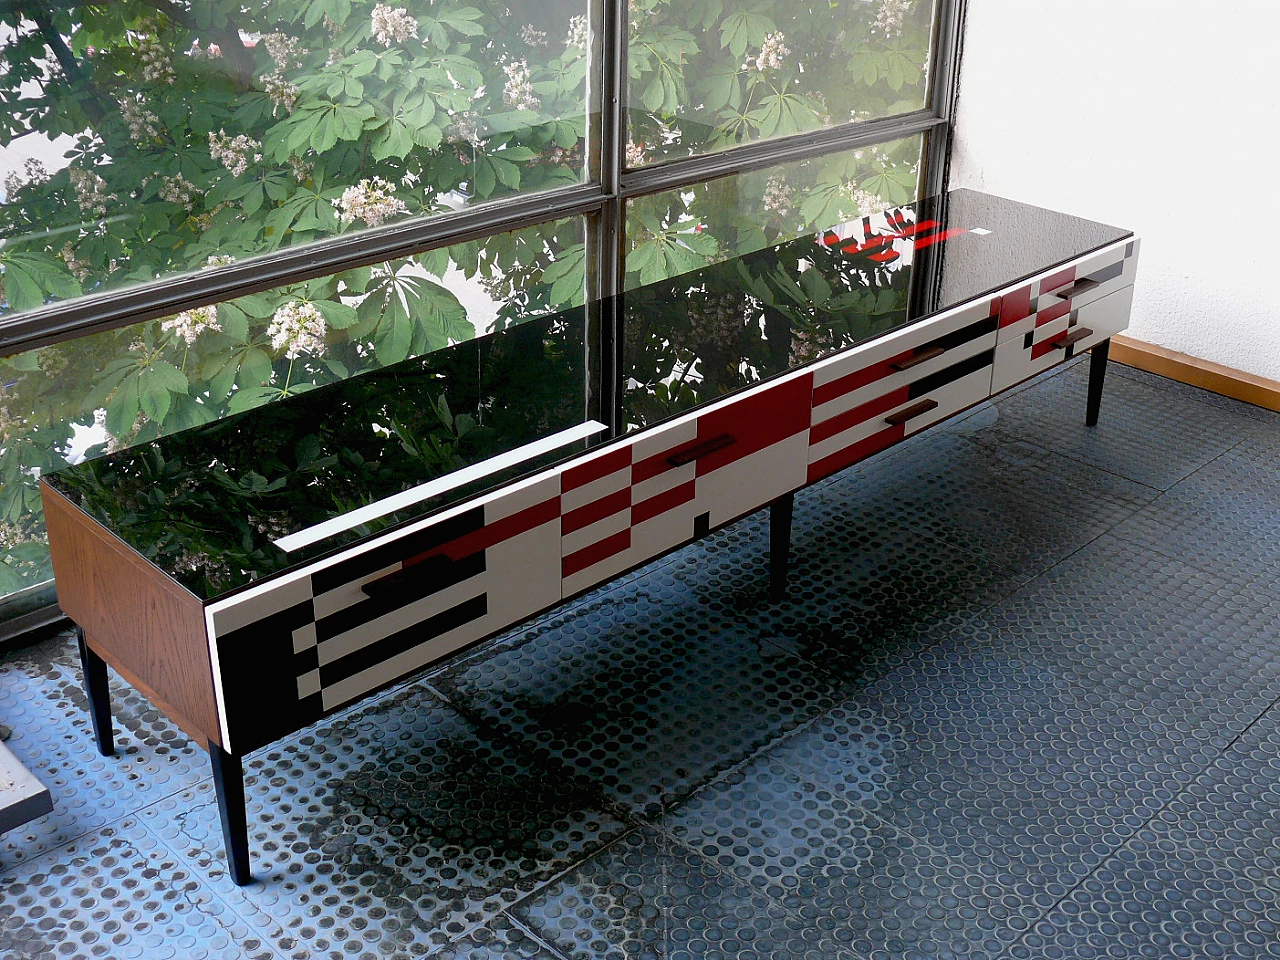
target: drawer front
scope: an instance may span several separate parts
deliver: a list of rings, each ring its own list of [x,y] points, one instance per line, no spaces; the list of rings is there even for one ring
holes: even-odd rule
[[[1101,299],[1090,302],[1026,332],[1023,337],[1003,341],[997,346],[991,391],[999,392],[1088,349],[1128,327],[1134,287],[1128,286]]]
[[[1015,339],[1068,315],[1072,311],[1111,295],[1134,283],[1140,243],[1136,238],[1118,243],[1037,277],[1029,283],[1004,292],[1001,304],[999,342]]]
[[[719,402],[699,412],[666,424],[565,469],[562,476],[563,594],[568,597],[636,566],[803,485],[812,381],[809,371],[800,371],[755,390]]]
[[[242,752],[265,744],[487,635],[491,634],[559,601],[560,508],[558,474],[545,474],[508,488],[479,503],[416,524],[209,607],[206,618],[219,695],[219,707],[228,749]]]
[[[999,299],[958,309],[924,325],[821,364],[814,369],[814,390],[807,456],[807,483],[821,479],[987,397],[990,392]]]

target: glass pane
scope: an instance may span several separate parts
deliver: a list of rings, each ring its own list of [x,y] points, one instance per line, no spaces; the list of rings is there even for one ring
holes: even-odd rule
[[[49,302],[139,283],[338,234],[450,211],[473,203],[580,182],[584,178],[589,62],[586,37],[594,0],[216,0],[188,5],[124,0],[114,3],[2,4],[0,12],[0,317]]]
[[[925,105],[934,8],[932,0],[760,0],[750,3],[726,3],[719,0],[630,0],[629,57],[629,141],[626,162],[632,168],[679,156],[716,151],[747,142],[918,110]]]
[[[919,135],[875,146],[767,168],[639,198],[628,203],[626,222],[627,245],[626,288],[651,283],[810,233],[917,198],[924,138]]]
[[[278,289],[0,359],[0,597],[51,577],[37,482],[39,475],[70,462],[117,450],[422,355],[583,302],[585,286],[584,224],[577,219],[551,223]],[[270,447],[274,438],[264,435],[259,442]]]

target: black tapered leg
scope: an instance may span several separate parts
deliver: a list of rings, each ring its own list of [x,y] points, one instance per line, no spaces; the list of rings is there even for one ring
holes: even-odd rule
[[[208,745],[224,840],[225,851],[232,880],[239,886],[244,886],[252,882],[250,867],[242,761],[240,757],[224,751],[216,744],[211,741]]]
[[[82,668],[84,687],[89,707],[92,726],[96,743],[102,756],[114,756],[114,736],[110,705],[110,696],[108,684],[107,666],[104,660],[88,646],[83,629],[76,625],[75,630]]]
[[[1097,424],[1109,353],[1110,339],[1106,339],[1092,347],[1090,357],[1090,365],[1086,417],[1086,426],[1093,426]]]
[[[789,493],[770,503],[770,598],[772,602],[779,602],[785,597],[789,564],[794,494]]]

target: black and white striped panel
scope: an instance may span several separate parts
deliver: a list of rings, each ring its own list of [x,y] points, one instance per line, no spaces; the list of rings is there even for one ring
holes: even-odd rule
[[[488,501],[438,518],[319,564],[287,580],[275,581],[209,609],[208,615],[227,741],[240,752],[270,741],[422,667],[447,654],[560,601],[559,476],[549,474],[510,487]]]

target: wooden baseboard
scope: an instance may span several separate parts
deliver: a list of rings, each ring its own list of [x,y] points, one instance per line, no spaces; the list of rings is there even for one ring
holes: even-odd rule
[[[1109,358],[1114,361],[1274,411],[1280,411],[1280,382],[1258,376],[1120,335],[1112,337]]]

